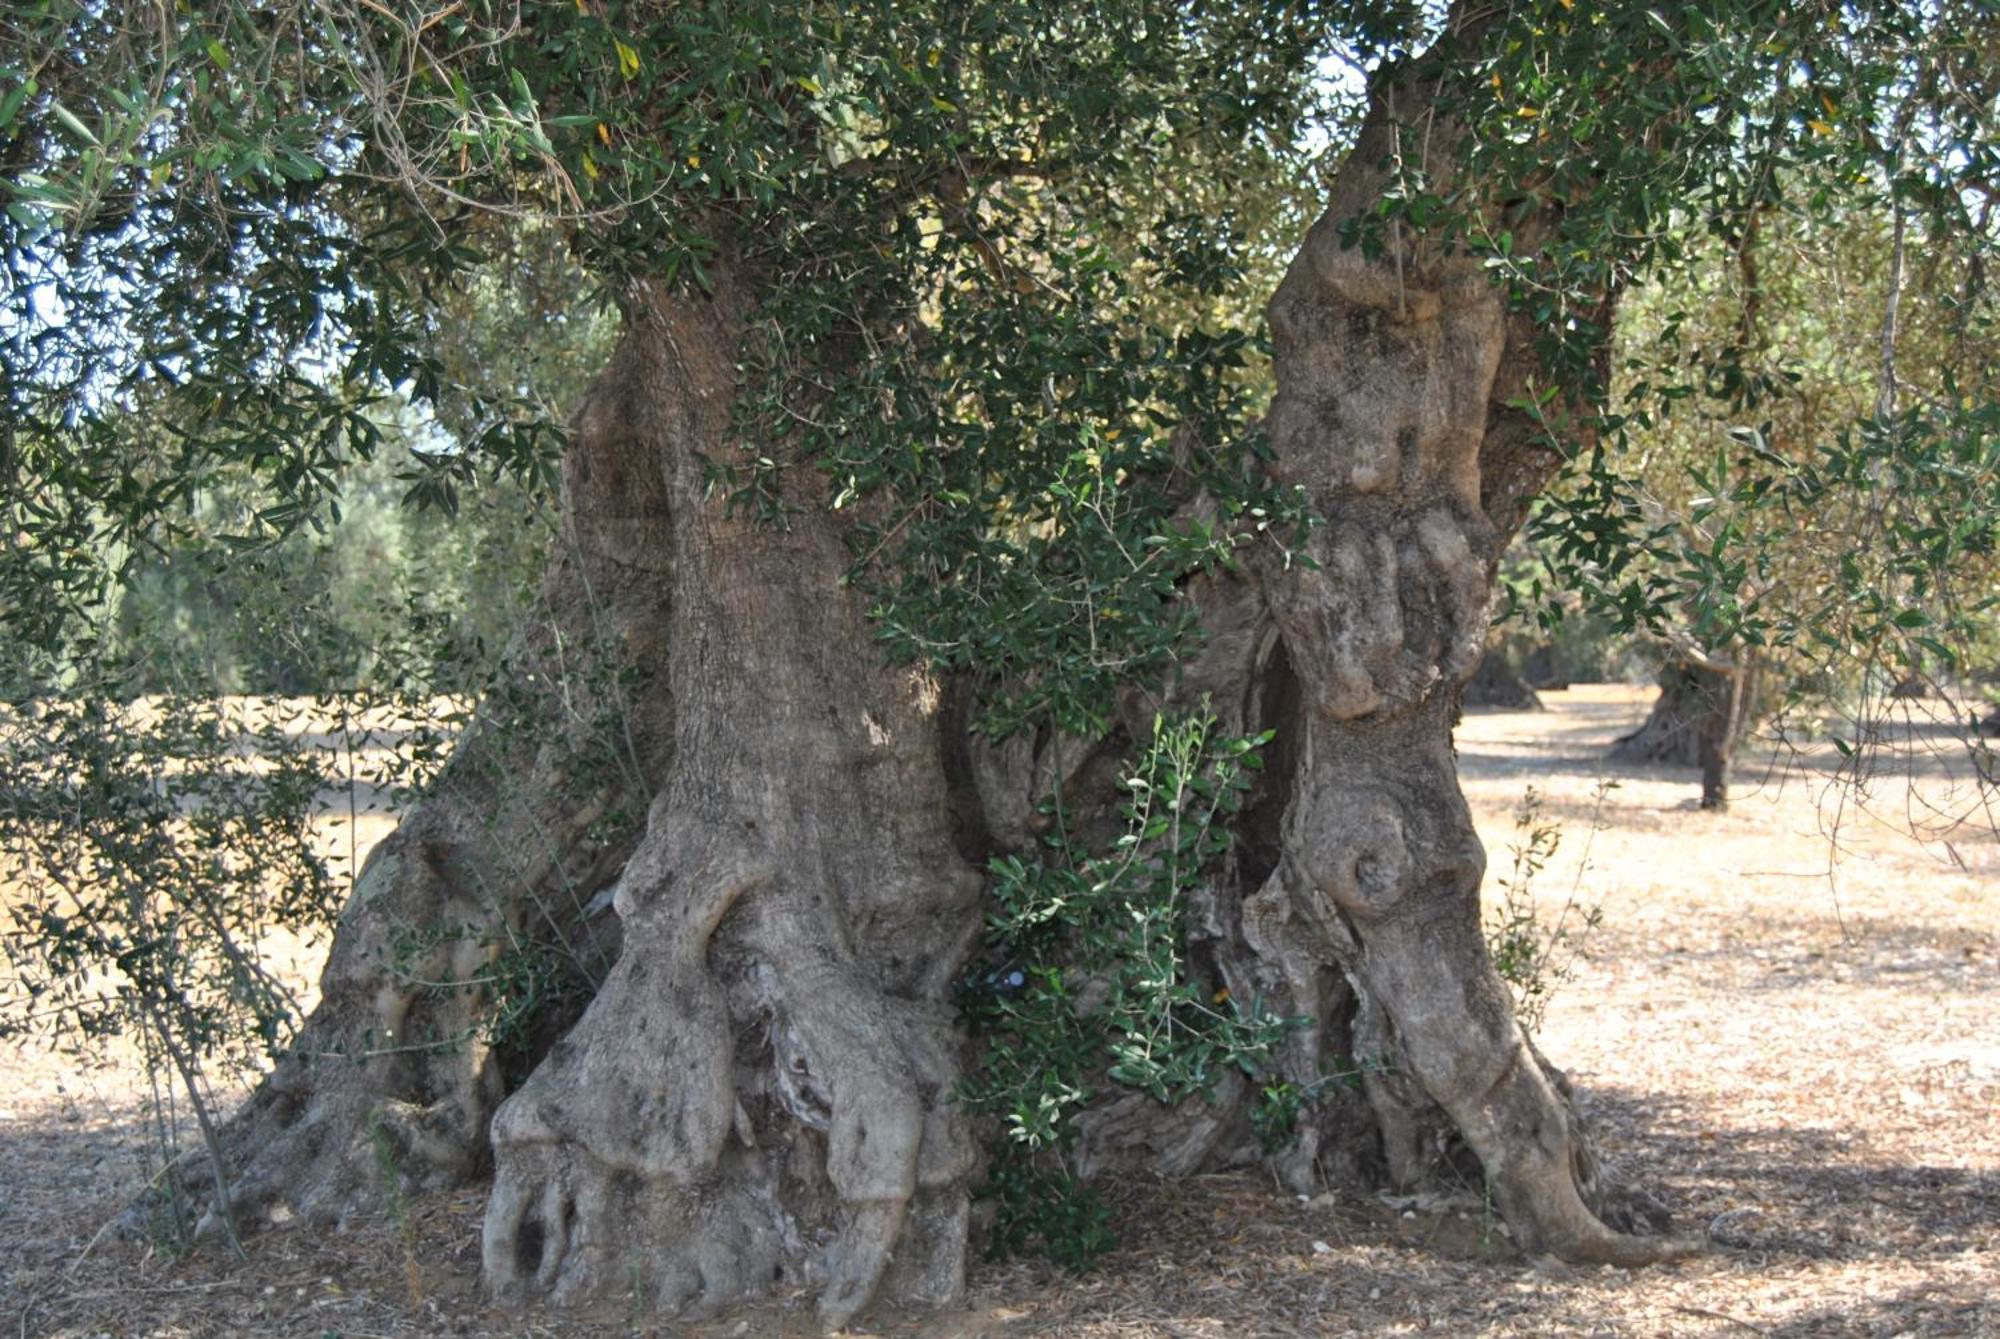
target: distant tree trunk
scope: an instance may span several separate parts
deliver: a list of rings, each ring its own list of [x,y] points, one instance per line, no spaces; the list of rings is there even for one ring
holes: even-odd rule
[[[948,996],[982,925],[980,859],[993,850],[1037,851],[1034,804],[1053,789],[1076,797],[1083,828],[1114,809],[1122,741],[973,737],[956,688],[883,663],[860,596],[843,578],[854,560],[809,463],[784,471],[784,525],[729,507],[708,487],[708,464],[764,448],[737,410],[742,345],[754,302],[724,258],[711,267],[716,292],[639,295],[617,356],[581,411],[567,477],[572,542],[544,584],[541,610],[444,779],[370,862],[341,925],[302,1057],[286,1063],[232,1130],[242,1209],[262,1205],[325,1219],[366,1204],[380,1176],[436,1186],[492,1171],[483,1269],[498,1298],[622,1296],[663,1316],[700,1316],[786,1286],[816,1288],[824,1323],[842,1325],[873,1298],[940,1305],[961,1290],[975,1139],[953,1093],[967,1056]],[[1312,532],[1310,564],[1277,562],[1188,590],[1208,637],[1158,695],[1134,685],[1128,717],[1208,703],[1227,728],[1279,731],[1265,787],[1245,810],[1234,857],[1197,895],[1192,952],[1243,997],[1308,1020],[1280,1059],[1283,1076],[1314,1091],[1360,1064],[1364,1088],[1331,1092],[1307,1113],[1273,1170],[1300,1189],[1326,1175],[1421,1180],[1449,1148],[1470,1149],[1524,1250],[1631,1265],[1684,1248],[1627,1234],[1561,1083],[1527,1043],[1485,954],[1477,896],[1485,858],[1458,786],[1450,735],[1459,692],[1481,652],[1499,550],[1560,460],[1523,412],[1536,332],[1509,315],[1477,261],[1409,239],[1375,260],[1340,245],[1338,226],[1379,199],[1394,106],[1427,107],[1431,90],[1404,71],[1377,83],[1369,126],[1271,307],[1280,389],[1270,419],[1276,480],[1304,488],[1328,523]],[[1180,1112],[1138,1096],[1096,1112],[1084,1134],[1084,1161],[1185,1172],[1262,1157],[1246,1120],[1251,1085],[1232,1080]],[[521,953],[561,963],[575,992],[522,992]]]
[[[1570,687],[1570,676],[1559,666],[1554,646],[1546,641],[1537,645],[1531,650],[1522,667],[1522,677],[1533,689],[1547,691],[1565,690]]]
[[[1659,671],[1660,693],[1642,726],[1614,743],[1610,757],[1622,761],[1663,763],[1700,768],[1702,775],[1702,809],[1726,810],[1729,771],[1738,749],[1754,724],[1754,702],[1758,673],[1754,655],[1745,648],[1733,663],[1671,660]]]
[[[1934,685],[1928,675],[1920,670],[1912,670],[1899,679],[1890,689],[1890,698],[1898,700],[1922,700],[1933,696]]]
[[[1720,812],[1728,808],[1729,769],[1738,743],[1745,731],[1747,698],[1754,671],[1744,664],[1725,676],[1726,688],[1719,701],[1703,721],[1700,736],[1700,753],[1702,776],[1701,809]]]
[[[1522,711],[1542,711],[1543,704],[1535,689],[1519,671],[1498,644],[1489,642],[1472,676],[1465,685],[1463,699],[1464,705]]]

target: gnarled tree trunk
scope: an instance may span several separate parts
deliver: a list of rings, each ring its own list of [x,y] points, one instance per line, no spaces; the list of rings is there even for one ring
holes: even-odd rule
[[[299,1041],[228,1129],[231,1206],[240,1217],[339,1219],[376,1200],[387,1167],[415,1189],[458,1184],[490,1168],[487,1127],[497,1103],[573,1020],[618,953],[619,928],[604,893],[634,850],[651,796],[672,767],[674,708],[663,666],[675,624],[666,486],[646,443],[609,429],[634,413],[633,352],[624,351],[579,412],[580,440],[564,463],[565,522],[532,611],[503,654],[500,676],[428,794],[370,854],[338,923],[317,1006]]]
[[[612,899],[624,928],[624,953],[583,1018],[499,1111],[492,1126],[497,1172],[484,1238],[487,1280],[502,1295],[546,1293],[561,1299],[625,1287],[633,1278],[663,1313],[681,1315],[730,1305],[780,1282],[820,1285],[824,1319],[841,1324],[876,1293],[894,1261],[893,1296],[935,1302],[951,1299],[961,1282],[972,1143],[952,1096],[962,1044],[945,997],[980,922],[980,878],[954,847],[937,726],[939,691],[922,675],[883,664],[858,596],[840,580],[851,560],[830,515],[814,497],[783,525],[729,510],[705,482],[703,464],[730,454],[740,335],[727,301],[661,297],[630,324],[630,418],[598,428],[638,441],[667,483],[674,635],[664,665],[675,710],[674,760]]]
[[[1593,1160],[1560,1087],[1521,1033],[1481,937],[1478,892],[1486,861],[1458,785],[1450,736],[1461,688],[1483,649],[1494,575],[1505,542],[1558,462],[1521,410],[1534,340],[1474,259],[1396,235],[1374,260],[1340,242],[1340,225],[1373,205],[1405,132],[1393,108],[1429,106],[1432,89],[1413,75],[1381,84],[1369,124],[1271,306],[1279,391],[1270,419],[1277,477],[1304,488],[1326,523],[1312,536],[1313,564],[1269,564],[1261,580],[1298,684],[1294,767],[1277,867],[1245,908],[1256,945],[1296,979],[1334,964],[1357,993],[1356,1017],[1398,1081],[1371,1085],[1392,1170],[1406,1176],[1421,1149],[1427,1104],[1442,1112],[1479,1159],[1495,1198],[1524,1248],[1580,1260],[1638,1263],[1686,1248],[1608,1228]],[[1452,127],[1428,126],[1431,150],[1449,162]]]
[[[1035,848],[1034,801],[1058,787],[1109,814],[1119,741],[975,741],[940,684],[883,663],[859,598],[841,579],[852,560],[809,467],[787,470],[784,523],[732,511],[708,486],[705,465],[755,445],[735,408],[748,297],[718,264],[716,295],[646,293],[634,301],[621,351],[581,414],[568,480],[576,541],[550,573],[541,624],[440,786],[369,865],[342,928],[303,1061],[288,1062],[232,1133],[242,1200],[334,1214],[364,1201],[374,1151],[419,1185],[493,1173],[483,1267],[501,1298],[625,1295],[667,1317],[712,1312],[785,1284],[817,1287],[824,1321],[842,1324],[873,1298],[941,1304],[960,1291],[976,1142],[951,1094],[969,1055],[947,994],[981,928],[979,856]],[[1519,412],[1533,344],[1474,262],[1407,242],[1372,260],[1339,244],[1338,224],[1379,197],[1395,106],[1423,107],[1426,89],[1410,77],[1380,89],[1371,123],[1271,308],[1280,392],[1270,419],[1277,480],[1304,488],[1322,517],[1307,564],[1269,561],[1243,578],[1193,583],[1207,641],[1155,698],[1135,688],[1131,715],[1207,701],[1228,728],[1278,730],[1268,785],[1244,813],[1235,856],[1198,893],[1191,955],[1243,997],[1307,1019],[1278,1062],[1302,1089],[1358,1064],[1364,1086],[1328,1092],[1274,1162],[1300,1189],[1331,1176],[1420,1180],[1456,1148],[1476,1155],[1522,1245],[1576,1259],[1636,1263],[1681,1248],[1606,1227],[1611,1201],[1561,1085],[1527,1043],[1485,955],[1477,899],[1485,859],[1458,787],[1450,737],[1461,688],[1481,650],[1498,551],[1558,461]],[[1245,1120],[1250,1086],[1234,1083],[1197,1111],[1169,1112],[1138,1095],[1086,1121],[1083,1161],[1184,1171],[1262,1157]],[[481,1030],[498,1008],[492,964],[513,940],[574,948],[587,1005],[500,1052]],[[583,725],[609,704],[619,729]]]

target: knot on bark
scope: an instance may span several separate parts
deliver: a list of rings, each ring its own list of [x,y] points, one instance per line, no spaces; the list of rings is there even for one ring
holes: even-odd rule
[[[1367,795],[1346,806],[1306,832],[1294,856],[1312,887],[1346,913],[1366,917],[1378,916],[1399,902],[1412,888],[1417,870],[1404,824],[1394,804],[1381,795]]]
[[[1409,513],[1350,506],[1308,540],[1309,564],[1296,562],[1265,581],[1269,603],[1310,704],[1321,715],[1338,722],[1394,714],[1423,701],[1443,683],[1463,681],[1477,665],[1489,619],[1489,589],[1482,549],[1488,536],[1483,520],[1440,505]]]

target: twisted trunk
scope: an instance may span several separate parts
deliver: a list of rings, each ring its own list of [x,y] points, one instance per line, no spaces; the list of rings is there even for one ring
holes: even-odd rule
[[[667,480],[674,637],[664,664],[676,718],[673,771],[652,802],[645,834],[619,879],[612,902],[624,927],[625,952],[581,1021],[499,1111],[492,1128],[498,1172],[486,1223],[485,1272],[498,1293],[579,1297],[637,1280],[664,1314],[697,1315],[783,1282],[821,1287],[826,1322],[840,1325],[875,1294],[894,1257],[897,1300],[949,1301],[961,1280],[972,1142],[951,1099],[961,1042],[944,999],[979,923],[980,879],[953,847],[937,729],[938,691],[921,675],[882,663],[859,600],[840,580],[850,561],[831,516],[810,497],[783,527],[730,509],[705,485],[702,462],[730,454],[739,334],[723,301],[659,300],[629,330],[633,416],[611,430],[632,435]]]
[[[1340,228],[1379,199],[1404,134],[1393,108],[1429,106],[1433,90],[1416,74],[1378,86],[1370,122],[1271,306],[1279,393],[1270,418],[1276,477],[1304,488],[1326,522],[1312,537],[1312,564],[1270,564],[1261,580],[1297,684],[1294,763],[1277,867],[1244,908],[1251,946],[1295,981],[1322,980],[1334,965],[1356,994],[1354,1038],[1377,1053],[1370,1088],[1391,1172],[1403,1179],[1419,1172],[1442,1114],[1479,1159],[1496,1201],[1524,1248],[1578,1260],[1633,1264],[1684,1251],[1685,1245],[1614,1231],[1598,1215],[1615,1207],[1560,1086],[1517,1027],[1508,994],[1487,959],[1477,899],[1485,858],[1458,785],[1450,736],[1461,688],[1482,654],[1494,574],[1505,542],[1558,462],[1522,411],[1535,333],[1509,314],[1477,260],[1397,234],[1375,259],[1341,243]],[[1436,151],[1449,161],[1451,126],[1427,127]]]

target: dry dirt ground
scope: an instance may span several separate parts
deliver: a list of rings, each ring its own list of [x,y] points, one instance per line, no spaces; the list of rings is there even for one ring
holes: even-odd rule
[[[1516,811],[1530,785],[1563,835],[1555,858],[1531,882],[1546,921],[1571,900],[1603,911],[1571,978],[1554,990],[1539,1042],[1576,1081],[1610,1158],[1712,1247],[1694,1262],[1646,1271],[1571,1270],[1521,1259],[1479,1206],[1392,1205],[1371,1197],[1331,1194],[1304,1204],[1246,1175],[1115,1187],[1126,1243],[1086,1278],[1023,1262],[977,1268],[965,1311],[944,1318],[875,1317],[877,1334],[1139,1336],[1348,1335],[2000,1335],[2000,840],[1964,746],[1908,730],[1914,746],[1858,788],[1829,786],[1833,750],[1779,751],[1743,772],[1727,815],[1692,813],[1695,778],[1669,769],[1606,765],[1603,746],[1644,712],[1644,693],[1589,686],[1549,696],[1550,712],[1472,714],[1459,735],[1464,774],[1498,876],[1509,871]],[[42,1051],[0,1051],[0,1335],[596,1336],[636,1332],[624,1314],[509,1316],[484,1309],[477,1294],[479,1196],[423,1199],[346,1234],[275,1232],[250,1241],[246,1260],[214,1248],[178,1258],[147,1242],[93,1237],[148,1167],[144,1077],[129,1065],[87,1071]],[[805,1298],[698,1329],[702,1336],[810,1334]],[[359,845],[379,836],[385,821],[365,818]]]

